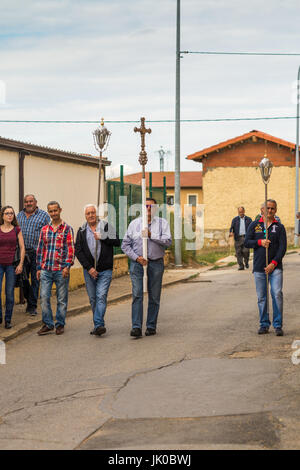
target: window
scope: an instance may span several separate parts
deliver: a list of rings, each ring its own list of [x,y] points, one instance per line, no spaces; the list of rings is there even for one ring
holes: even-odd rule
[[[174,195],[167,195],[166,199],[167,201],[167,205],[174,205]]]
[[[197,205],[197,195],[188,195],[188,204],[194,207]]]

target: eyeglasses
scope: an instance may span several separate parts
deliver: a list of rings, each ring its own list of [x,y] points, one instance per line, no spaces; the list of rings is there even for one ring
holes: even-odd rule
[[[12,216],[14,216],[14,213],[12,212],[4,212],[3,215]]]

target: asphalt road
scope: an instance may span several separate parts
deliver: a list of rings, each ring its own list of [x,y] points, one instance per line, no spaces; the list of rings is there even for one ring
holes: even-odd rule
[[[64,335],[39,337],[33,330],[9,342],[6,347],[7,363],[0,366],[0,449],[283,449],[300,448],[300,366],[291,362],[293,340],[300,340],[300,304],[299,283],[300,257],[296,253],[285,257],[284,288],[284,337],[276,337],[272,329],[269,335],[257,336],[258,317],[253,277],[250,271],[238,272],[235,267],[207,272],[194,281],[163,289],[157,336],[134,339],[130,337],[130,300],[109,307],[106,316],[107,335],[99,338],[89,334],[92,325],[90,312],[69,319]]]

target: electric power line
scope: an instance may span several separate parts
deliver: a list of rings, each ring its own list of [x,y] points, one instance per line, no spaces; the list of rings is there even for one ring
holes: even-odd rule
[[[227,118],[200,119],[182,119],[179,121],[183,123],[198,122],[215,122],[238,121],[247,121],[270,120],[280,120],[297,119],[297,116],[270,116],[268,117],[249,117]],[[0,123],[40,124],[99,124],[99,120],[91,121],[93,120],[0,120]],[[132,124],[141,122],[138,120],[105,120],[105,123],[110,124],[124,124],[128,123]],[[173,123],[177,122],[174,119],[170,120],[147,120],[147,122],[152,123]]]
[[[181,51],[180,54],[192,54],[213,55],[232,55],[253,56],[300,56],[300,53],[271,53],[263,52],[259,53],[255,52],[224,52],[210,51],[212,52],[206,51]]]

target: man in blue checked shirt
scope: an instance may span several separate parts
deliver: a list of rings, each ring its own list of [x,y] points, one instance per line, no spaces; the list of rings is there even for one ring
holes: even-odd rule
[[[156,203],[155,199],[147,198],[146,203],[148,219],[148,229],[147,254],[148,260],[143,259],[142,217],[135,219],[130,223],[122,243],[121,247],[123,251],[131,260],[130,269],[130,273],[132,284],[132,329],[130,333],[131,336],[138,337],[142,335],[143,312],[143,266],[147,265],[148,287],[148,309],[145,335],[148,336],[156,334],[156,328],[159,309],[163,274],[164,270],[164,254],[165,248],[171,245],[172,239],[169,224],[165,219],[155,216],[156,207]]]
[[[36,255],[41,228],[50,223],[50,218],[47,212],[42,210],[37,207],[37,201],[34,195],[28,193],[24,198],[24,209],[16,216],[21,229],[24,239],[28,262],[30,260],[27,270],[30,274],[31,281],[24,281],[23,288],[24,292],[24,296],[27,301],[27,305],[26,312],[33,316],[37,314],[36,309],[39,290],[39,282],[36,276]]]

